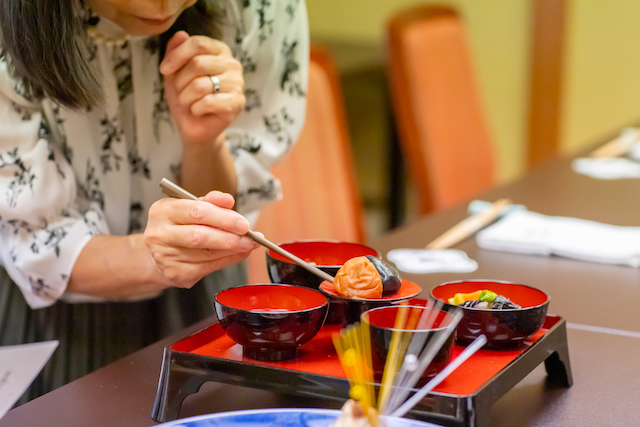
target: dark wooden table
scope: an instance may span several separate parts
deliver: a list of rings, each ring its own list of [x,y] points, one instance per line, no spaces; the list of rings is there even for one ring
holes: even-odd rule
[[[492,408],[492,426],[577,426],[640,425],[640,410],[636,402],[640,392],[640,305],[640,269],[623,266],[605,265],[555,257],[541,257],[482,250],[470,239],[457,246],[480,264],[474,273],[460,274],[402,275],[423,287],[423,298],[435,286],[446,281],[462,279],[500,279],[527,284],[544,290],[552,297],[549,312],[564,317],[567,321],[569,347],[574,383],[572,388],[558,387],[549,382],[542,364],[501,398]],[[0,422],[0,427],[67,426],[150,426],[156,424],[151,417],[164,346],[182,337],[176,334],[9,412]],[[640,226],[640,179],[601,181],[571,172],[569,159],[558,159],[515,182],[487,192],[481,198],[492,201],[505,196],[533,211],[549,215],[571,216],[613,224]],[[217,383],[206,383],[198,393],[187,397],[182,405],[181,417],[228,410],[277,407],[339,407],[341,402],[288,395]],[[453,209],[423,218],[370,243],[383,254],[394,248],[422,247],[466,216],[466,203]],[[184,335],[214,321],[210,319],[180,334]]]

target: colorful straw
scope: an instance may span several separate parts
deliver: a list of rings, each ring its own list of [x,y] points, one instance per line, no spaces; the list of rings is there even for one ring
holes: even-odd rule
[[[359,402],[372,425],[378,425],[378,415],[397,417],[403,416],[435,387],[474,353],[484,345],[486,337],[482,336],[477,339],[446,367],[408,400],[407,398],[437,353],[456,327],[462,316],[462,311],[457,309],[449,313],[454,317],[446,326],[436,331],[425,347],[426,334],[411,334],[410,330],[427,330],[432,329],[442,308],[442,302],[438,301],[424,309],[400,305],[396,316],[377,401],[377,412],[372,365],[370,334],[369,328],[357,323],[341,330],[340,334],[334,334],[332,338],[340,362],[350,385],[350,397]]]

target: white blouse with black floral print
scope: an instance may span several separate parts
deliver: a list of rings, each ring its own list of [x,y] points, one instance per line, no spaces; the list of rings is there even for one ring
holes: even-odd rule
[[[116,25],[101,19],[91,37],[93,47],[91,59],[99,69],[105,99],[102,105],[89,111],[70,110],[46,100],[36,103],[22,97],[18,86],[8,73],[6,64],[0,60],[0,254],[2,263],[32,308],[49,306],[59,299],[73,300],[65,291],[70,273],[79,254],[93,234],[122,235],[144,231],[149,206],[162,196],[158,183],[164,177],[178,181],[182,145],[165,99],[158,64],[157,44],[151,39],[124,35]],[[220,2],[224,14],[223,38],[244,68],[246,109],[224,133],[234,158],[238,177],[237,210],[250,217],[265,204],[280,197],[280,183],[270,172],[270,167],[285,156],[298,136],[304,120],[309,48],[307,16],[304,0],[229,0]]]

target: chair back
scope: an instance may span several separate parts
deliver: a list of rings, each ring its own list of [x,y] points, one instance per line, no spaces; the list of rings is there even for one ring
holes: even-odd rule
[[[333,240],[364,243],[363,211],[352,156],[346,118],[337,71],[329,53],[320,46],[312,45],[310,54],[309,77],[305,122],[299,138],[287,157],[272,169],[274,175],[280,179],[284,198],[266,207],[261,212],[254,229],[276,244],[296,240],[310,239],[317,240]],[[261,248],[254,251],[247,261],[247,268],[249,283],[269,282],[265,258],[265,251]]]
[[[391,95],[398,134],[408,172],[418,193],[417,198],[421,215],[451,206],[471,198],[494,185],[494,164],[492,144],[481,103],[472,65],[472,60],[463,23],[455,10],[445,6],[421,5],[392,16],[387,25],[387,64]]]

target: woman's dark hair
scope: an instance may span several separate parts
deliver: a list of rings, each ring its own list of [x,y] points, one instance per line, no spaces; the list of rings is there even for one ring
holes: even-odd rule
[[[46,96],[54,101],[71,108],[91,108],[100,102],[102,95],[98,81],[89,64],[90,52],[90,44],[87,39],[88,11],[82,0],[0,0],[0,57],[5,59],[14,77],[22,84],[21,91],[24,96],[31,99],[40,99]],[[198,0],[193,6],[184,11],[169,30],[158,37],[158,47],[162,58],[168,40],[179,30],[185,30],[191,35],[206,35],[219,38],[219,27],[221,15],[215,5],[215,0]]]

